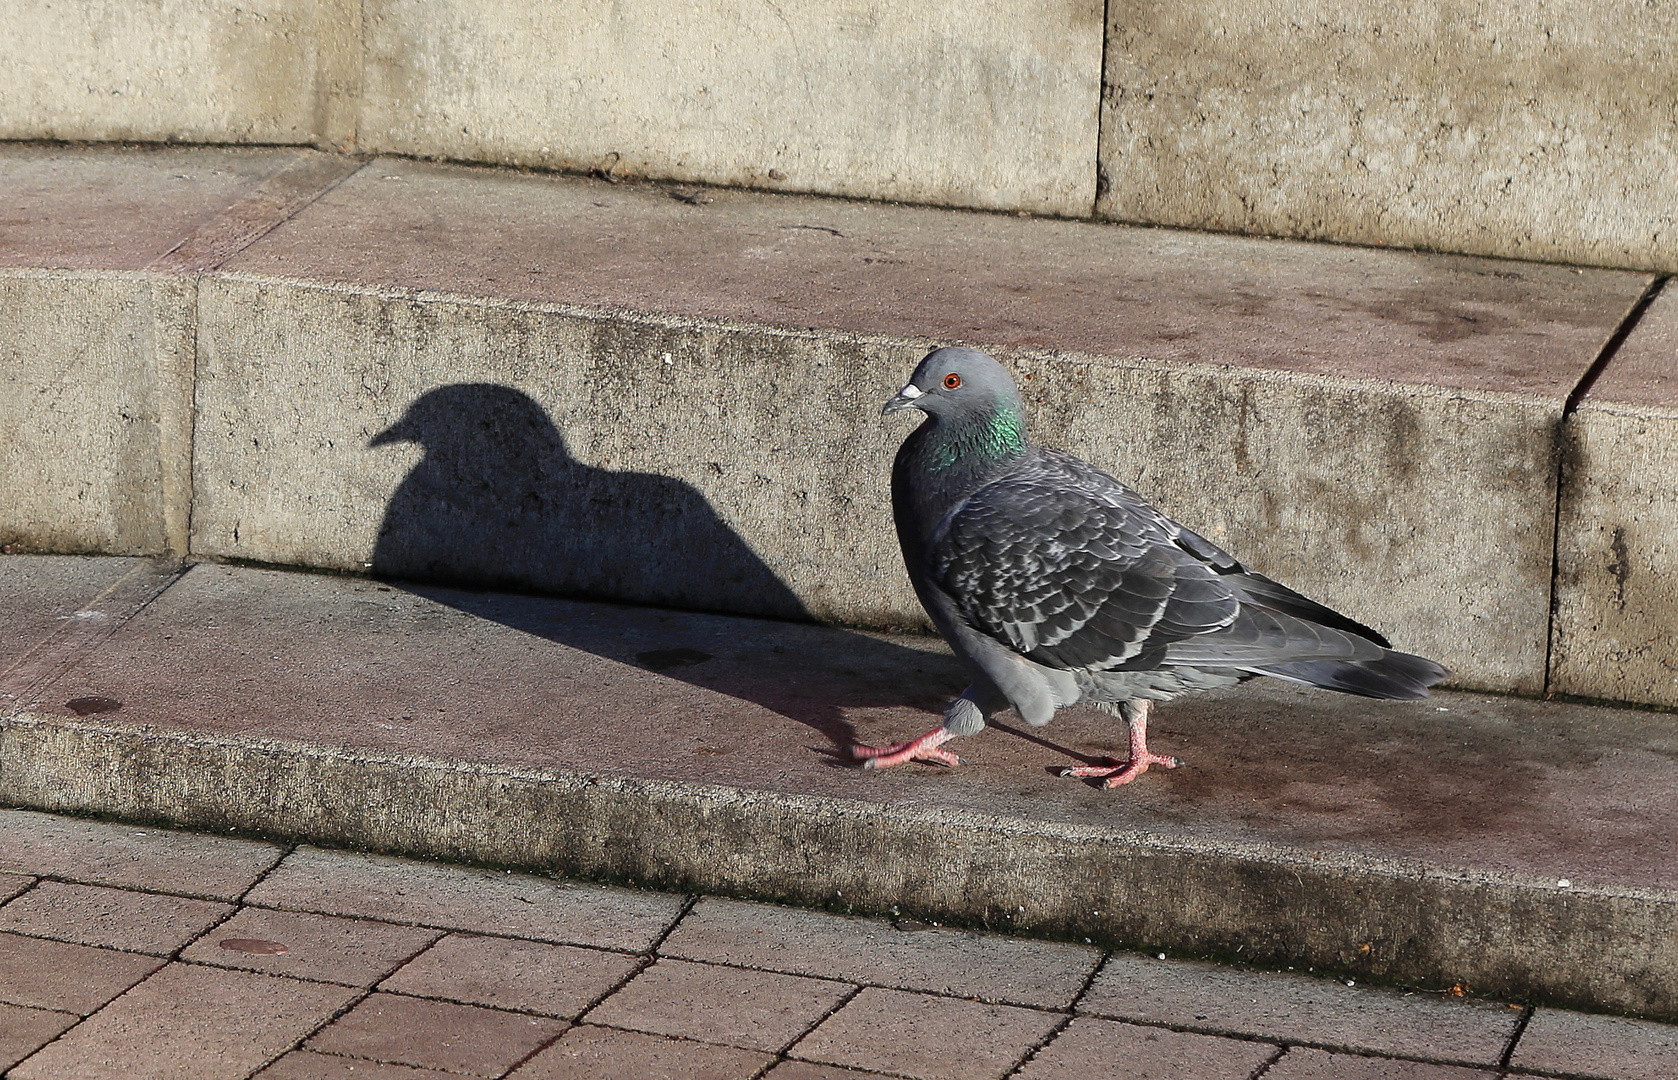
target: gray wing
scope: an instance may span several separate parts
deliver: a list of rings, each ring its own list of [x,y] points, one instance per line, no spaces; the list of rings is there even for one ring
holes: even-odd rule
[[[1040,451],[1009,475],[984,487],[949,512],[929,540],[929,570],[971,625],[1038,663],[1057,668],[1099,670],[1150,669],[1166,664],[1236,667],[1293,660],[1365,660],[1382,656],[1375,632],[1246,568],[1225,551],[1174,522],[1114,478],[1070,456]]]
[[[1051,667],[1109,670],[1158,652],[1167,644],[1220,630],[1237,620],[1241,604],[1213,566],[1180,547],[1162,523],[1168,521],[1127,487],[1103,473],[1060,455],[1038,454],[1007,476],[981,488],[949,513],[934,532],[928,545],[929,571],[971,625],[1031,659]]]

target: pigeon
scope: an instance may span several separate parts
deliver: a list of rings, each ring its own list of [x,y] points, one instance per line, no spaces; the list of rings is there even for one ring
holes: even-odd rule
[[[915,409],[926,415],[896,454],[891,483],[894,518],[907,570],[919,601],[973,679],[932,731],[896,746],[851,746],[864,768],[884,768],[915,760],[954,766],[962,761],[942,744],[980,731],[994,714],[1011,707],[1031,726],[1047,724],[1057,708],[1084,701],[1125,721],[1129,729],[1129,760],[1062,769],[1061,776],[1100,778],[1108,789],[1128,783],[1152,767],[1176,768],[1181,760],[1147,750],[1146,731],[1151,703],[1263,676],[1373,698],[1418,699],[1449,672],[1433,660],[1393,650],[1381,634],[1246,567],[1222,548],[1166,516],[1119,480],[1069,454],[1038,448],[1026,439],[1024,405],[1010,374],[991,356],[970,348],[946,347],[928,353],[903,389],[884,404],[882,415]]]

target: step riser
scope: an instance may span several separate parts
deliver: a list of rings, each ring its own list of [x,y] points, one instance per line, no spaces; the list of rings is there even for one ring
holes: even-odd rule
[[[25,714],[0,726],[0,799],[10,805],[449,859],[880,914],[899,908],[915,917],[1133,946],[1224,955],[1256,963],[1305,965],[1436,989],[1461,984],[1479,994],[1665,1017],[1678,1016],[1678,898],[1653,890],[1562,889],[1551,883],[1466,872],[1456,874],[1380,860],[1286,858],[1214,844],[1156,845],[1143,834],[1128,840],[980,817],[679,783],[535,772],[336,751],[265,740],[238,741],[132,732]]]

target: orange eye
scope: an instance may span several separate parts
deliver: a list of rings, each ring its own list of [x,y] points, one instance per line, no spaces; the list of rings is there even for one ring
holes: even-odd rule
[[[943,385],[946,389],[953,390],[959,388],[962,384],[962,379],[957,373],[948,373],[943,380]]]

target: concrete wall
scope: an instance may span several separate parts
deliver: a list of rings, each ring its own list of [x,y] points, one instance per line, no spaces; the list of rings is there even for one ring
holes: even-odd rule
[[[1250,0],[1141,0],[1110,4],[1101,158],[1106,183],[1100,214],[1124,220],[1601,265],[1678,269],[1678,7],[1641,0],[1535,4],[1509,0],[1435,0],[1399,6],[1377,0],[1318,0],[1280,5]]]
[[[349,0],[242,0],[237,4],[212,0],[72,0],[60,3],[0,0],[0,138],[268,143],[344,143],[353,140],[359,78],[359,4]]]
[[[0,544],[47,551],[144,554],[187,549],[195,281],[137,273],[0,270]]]
[[[1073,215],[1087,215],[1094,199],[1102,9],[1098,0],[1040,0],[1036,3],[876,0],[791,0],[781,3],[708,0],[675,8],[655,0],[505,4],[452,0],[379,0],[369,5],[362,145],[369,150],[617,173],[830,194]]]
[[[1646,0],[1599,3],[1436,0],[1400,7],[1369,0],[1332,4],[1047,0],[1024,4],[864,0],[660,5],[643,0],[492,3],[487,0],[300,0],[0,3],[0,137],[300,144],[968,207],[979,207],[1644,269],[1678,270],[1678,8]]]

